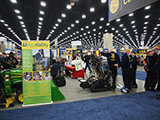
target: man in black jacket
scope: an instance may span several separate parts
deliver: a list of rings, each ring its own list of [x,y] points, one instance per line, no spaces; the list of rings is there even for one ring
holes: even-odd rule
[[[125,49],[123,48],[121,48],[120,51],[123,56],[122,55],[122,60],[119,65],[120,68],[121,66],[122,70],[123,81],[124,83],[125,89],[127,92],[131,92],[131,86],[130,73],[130,69],[129,58],[127,54]]]
[[[115,89],[116,87],[115,83],[116,85],[116,79],[117,73],[118,65],[120,62],[120,60],[118,54],[112,51],[109,53],[101,53],[101,55],[106,56],[108,59],[109,68],[112,72],[112,79],[113,77],[112,85],[112,89]]]
[[[62,67],[62,63],[61,63],[59,58],[57,58],[55,63],[53,65],[51,69],[51,75],[53,79],[57,76],[58,70],[61,65]]]
[[[130,64],[131,70],[130,68],[131,72],[131,76],[130,79],[131,77],[131,81],[132,85],[131,83],[132,87],[133,88],[137,88],[138,86],[136,82],[136,77],[137,63],[137,59],[135,51],[132,51],[131,54],[132,58]]]
[[[90,55],[89,57],[88,53],[87,51],[84,57],[84,61],[86,64],[84,71],[85,73],[87,68],[87,66],[91,74],[92,71],[90,67],[89,61],[90,59]]]
[[[12,52],[11,51],[7,60],[7,62],[13,67],[11,68],[16,68],[16,66],[18,63],[17,59],[14,57],[14,53]]]

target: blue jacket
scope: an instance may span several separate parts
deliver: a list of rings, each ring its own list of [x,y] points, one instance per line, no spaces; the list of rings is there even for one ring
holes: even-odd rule
[[[122,67],[122,69],[127,68],[129,68],[130,67],[129,58],[126,52],[124,55],[123,53],[122,59],[120,63],[119,67]]]
[[[61,65],[62,67],[62,63],[61,62],[57,62],[54,64],[53,65],[51,69],[51,75],[52,77],[56,77],[57,75],[58,70]]]
[[[108,59],[108,64],[110,65],[119,64],[120,63],[120,59],[118,55],[118,54],[112,51],[111,53],[102,53],[101,51],[101,55],[106,56]]]

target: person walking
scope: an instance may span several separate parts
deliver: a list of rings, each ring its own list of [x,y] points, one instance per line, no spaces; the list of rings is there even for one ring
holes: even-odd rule
[[[88,68],[91,74],[92,72],[92,71],[90,67],[90,62],[89,64],[90,56],[89,57],[88,53],[87,51],[84,57],[84,61],[86,64],[84,71],[85,73],[87,68]]]

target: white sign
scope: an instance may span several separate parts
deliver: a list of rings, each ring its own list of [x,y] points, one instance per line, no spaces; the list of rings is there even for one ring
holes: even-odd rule
[[[76,71],[82,70],[83,69],[82,66],[82,60],[75,60],[75,67]]]
[[[74,45],[82,45],[81,41],[72,41],[71,44]]]

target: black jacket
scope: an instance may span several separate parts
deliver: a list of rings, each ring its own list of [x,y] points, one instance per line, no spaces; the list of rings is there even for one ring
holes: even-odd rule
[[[118,66],[123,68],[121,69],[128,68],[130,67],[129,58],[127,54],[128,53],[123,54],[122,59],[123,60],[119,63],[121,64]]]
[[[132,58],[130,62],[130,64],[132,67],[133,69],[133,67],[136,68],[137,68],[137,63],[138,63],[136,55],[135,55],[133,56],[132,57]]]
[[[16,68],[16,66],[18,63],[17,59],[14,57],[12,59],[9,57],[5,58],[8,60],[6,61],[12,65],[12,68]],[[14,62],[16,63],[13,63]]]
[[[62,67],[62,63],[61,62],[57,62],[54,64],[53,65],[51,69],[51,75],[52,77],[56,77],[57,75],[58,70],[61,65]]]
[[[108,59],[108,64],[110,65],[119,64],[120,63],[120,59],[117,53],[116,53],[112,51],[111,53],[101,53],[101,55],[106,56]]]
[[[148,69],[153,68],[155,69],[156,65],[156,63],[158,56],[159,55],[155,54],[152,56],[147,56],[145,60],[146,64],[147,62]]]
[[[89,55],[85,55],[84,58],[84,60],[88,65],[90,57]]]

